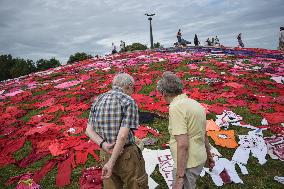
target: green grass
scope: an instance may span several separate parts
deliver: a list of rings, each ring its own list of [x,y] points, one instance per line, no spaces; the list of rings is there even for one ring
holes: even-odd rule
[[[233,112],[243,117],[243,121],[244,121],[249,124],[256,126],[261,125],[262,116],[259,116],[261,115],[251,113],[249,109],[246,107],[235,107],[234,109],[233,107]]]
[[[42,110],[30,110],[26,115],[21,118],[23,121],[28,122],[32,116],[37,115],[39,115],[41,111]]]
[[[49,91],[47,91],[41,90],[43,91],[39,91],[32,93],[33,96],[42,95],[47,93]]]
[[[15,159],[16,160],[20,160],[27,156],[32,150],[32,146],[30,141],[26,141],[23,147],[19,150],[13,154]]]
[[[142,88],[139,92],[140,94],[144,94],[148,95],[153,91],[154,91],[156,87],[157,86],[153,84],[151,85],[147,85]]]

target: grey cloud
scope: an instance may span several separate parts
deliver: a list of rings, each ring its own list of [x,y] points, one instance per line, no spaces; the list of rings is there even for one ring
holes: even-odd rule
[[[276,49],[278,42],[278,36],[279,28],[283,23],[284,17],[283,13],[284,8],[284,4],[283,0],[191,0],[192,1],[184,0],[177,1],[171,0],[144,0],[146,1],[132,0],[125,1],[119,0],[53,0],[43,1],[31,0],[27,1],[17,0],[0,0],[0,54],[10,53],[14,56],[33,59],[56,57],[65,63],[70,55],[78,51],[83,51],[92,55],[109,53],[113,41],[118,46],[120,40],[124,40],[128,44],[137,41],[149,45],[149,23],[144,13],[149,12],[157,13],[153,20],[154,41],[158,41],[166,46],[170,46],[174,43],[176,39],[175,35],[178,28],[182,29],[183,37],[191,41],[196,32],[203,44],[207,37],[211,37],[218,35],[222,43],[229,46],[236,46],[236,36],[238,32],[242,32],[244,40],[246,46]]]

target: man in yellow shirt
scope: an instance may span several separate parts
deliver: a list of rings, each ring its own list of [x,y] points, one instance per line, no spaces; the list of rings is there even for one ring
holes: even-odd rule
[[[210,148],[206,132],[206,116],[205,111],[201,105],[196,101],[187,97],[186,94],[182,94],[183,86],[182,82],[176,75],[171,72],[165,72],[163,75],[161,80],[159,80],[157,88],[161,93],[169,105],[169,124],[168,128],[170,135],[170,147],[174,162],[174,167],[173,176],[174,180],[173,185],[173,189],[192,189],[196,187],[195,183],[202,170],[207,160],[211,168],[214,164],[210,152]]]

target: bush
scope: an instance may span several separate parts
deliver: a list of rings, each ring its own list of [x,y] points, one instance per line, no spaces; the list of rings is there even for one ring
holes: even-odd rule
[[[141,50],[146,50],[147,48],[147,46],[140,43],[134,43],[130,45],[127,45],[126,47],[126,51],[130,51]]]
[[[35,71],[36,69],[36,68],[33,61],[31,60],[26,60],[17,58],[13,60],[15,62],[13,66],[10,70],[10,74],[11,78],[15,78],[21,76],[29,74]]]
[[[41,71],[46,70],[50,68],[54,68],[59,66],[61,65],[59,61],[54,58],[52,58],[49,60],[41,59],[36,62],[37,67],[37,71]]]
[[[70,56],[68,62],[67,60],[67,64],[69,64],[80,61],[87,59],[93,58],[93,56],[91,55],[89,55],[83,52],[82,53],[78,52],[76,53],[75,54]]]

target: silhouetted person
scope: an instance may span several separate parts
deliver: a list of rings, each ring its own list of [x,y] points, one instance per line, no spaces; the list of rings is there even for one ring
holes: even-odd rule
[[[240,32],[238,36],[237,37],[237,41],[238,39],[239,46],[243,48],[244,46],[244,45],[241,38],[241,34]]]
[[[280,50],[284,51],[284,27],[280,27],[279,43],[279,50]]]
[[[215,45],[219,45],[220,47],[220,42],[217,36],[215,38]]]
[[[194,41],[194,45],[197,46],[198,46],[200,42],[199,41],[197,35],[195,33]]]
[[[177,39],[179,44],[181,44],[181,39],[182,33],[181,35],[181,30],[179,29],[177,33]]]
[[[207,44],[207,46],[211,46],[212,44],[209,38],[208,37],[206,41],[205,41]]]

